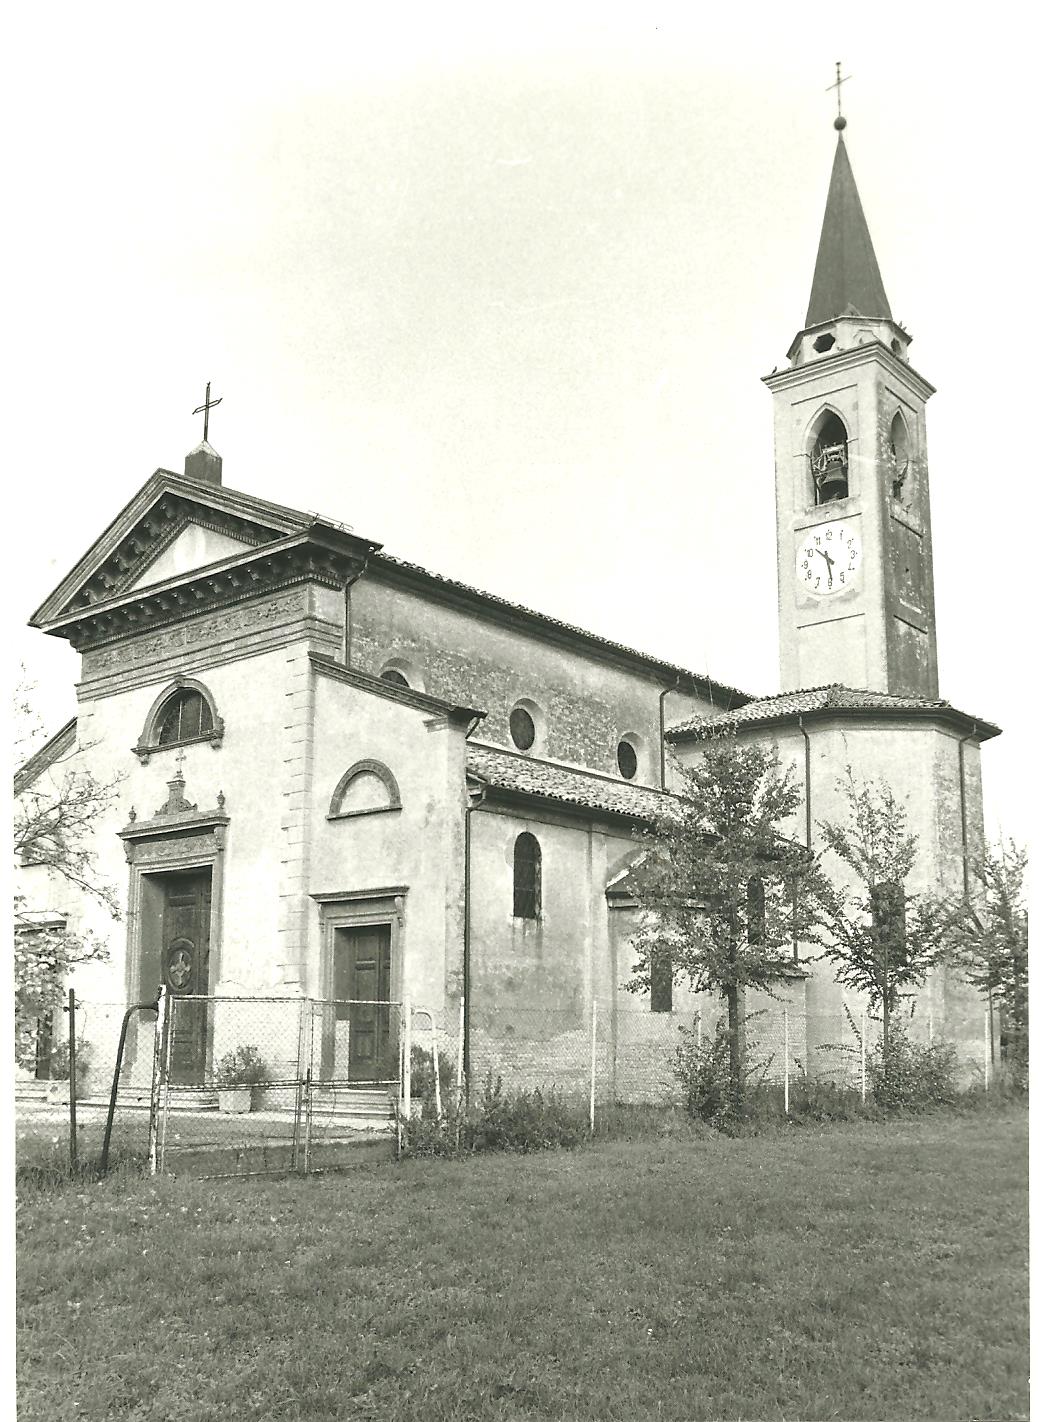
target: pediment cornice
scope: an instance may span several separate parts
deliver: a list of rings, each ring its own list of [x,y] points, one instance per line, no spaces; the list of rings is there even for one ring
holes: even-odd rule
[[[197,524],[254,547],[274,542],[305,530],[314,520],[311,515],[217,486],[204,485],[167,470],[157,470],[34,614],[29,625],[42,626],[61,616],[110,600],[133,584],[188,524]]]
[[[70,612],[39,625],[49,634],[66,638],[76,651],[87,651],[106,643],[166,626],[198,613],[218,610],[305,581],[340,589],[364,567],[370,545],[347,534],[339,538],[323,536],[323,530],[311,530],[190,573],[169,579]]]

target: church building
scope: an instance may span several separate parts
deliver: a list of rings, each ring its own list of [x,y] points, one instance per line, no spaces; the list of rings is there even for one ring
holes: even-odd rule
[[[77,716],[19,772],[21,788],[52,772],[74,745],[99,781],[119,780],[118,795],[96,837],[98,870],[119,894],[122,922],[38,867],[23,868],[24,895],[40,918],[94,931],[109,944],[109,958],[76,971],[79,996],[116,1005],[148,1001],[162,983],[173,996],[335,1000],[353,1005],[327,1018],[322,1060],[360,1081],[393,1075],[394,1028],[382,1004],[412,1002],[453,1035],[462,1010],[465,1060],[472,1071],[509,1057],[546,1083],[575,1061],[597,1001],[620,1096],[643,1094],[638,1047],[671,1048],[695,998],[669,981],[643,997],[626,992],[636,911],[625,885],[641,832],[669,805],[673,762],[692,763],[721,730],[777,744],[805,792],[794,835],[818,848],[817,823],[842,815],[838,777],[886,778],[905,798],[920,845],[917,886],[963,885],[983,839],[979,749],[999,728],[939,700],[925,410],[932,388],[909,361],[910,335],[892,317],[840,131],[807,315],[789,350],[789,367],[764,379],[774,401],[781,695],[761,699],[399,559],[348,525],[226,487],[221,458],[204,437],[180,473],[157,469],[30,619],[81,654]],[[792,1050],[813,1069],[816,1048],[835,1038],[847,1001],[825,964],[796,962],[780,991],[805,1037]],[[207,1080],[225,1043],[218,1013],[206,1007],[177,1016],[171,1068],[184,1083]],[[924,989],[937,1035],[980,1040],[981,1004],[941,973]],[[93,1034],[99,1089],[112,1065],[119,1015]]]

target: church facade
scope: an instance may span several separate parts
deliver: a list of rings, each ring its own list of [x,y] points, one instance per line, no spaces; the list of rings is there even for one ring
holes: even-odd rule
[[[920,882],[960,885],[982,841],[980,745],[998,730],[938,700],[924,405],[932,389],[908,362],[909,335],[892,319],[840,134],[808,315],[783,372],[773,374],[782,695],[762,700],[395,558],[345,525],[225,487],[221,460],[206,441],[188,456],[183,474],[158,469],[31,618],[34,627],[68,640],[81,657],[77,718],[19,772],[22,786],[52,773],[73,746],[100,781],[119,779],[118,795],[96,837],[99,872],[119,891],[122,924],[36,867],[23,869],[26,899],[41,917],[96,931],[109,945],[109,959],[77,970],[78,994],[113,1004],[148,1001],[161,983],[175,996],[342,1000],[370,1005],[349,1023],[352,1077],[385,1076],[393,1032],[375,1004],[414,1002],[450,1029],[463,1003],[465,1056],[473,1070],[506,1045],[546,1082],[584,1036],[595,999],[608,1014],[643,1012],[649,1043],[672,1044],[695,999],[679,986],[637,998],[625,992],[635,911],[625,881],[644,831],[669,803],[673,762],[690,763],[723,730],[776,743],[806,792],[793,833],[815,847],[817,822],[839,814],[837,779],[848,764],[859,778],[886,775],[906,797],[921,844]],[[809,1062],[844,1014],[845,997],[822,965],[797,964],[779,991],[810,1024],[796,1052]],[[223,1044],[213,1015],[184,1013],[172,1061],[184,1082],[206,1079]],[[937,1033],[970,1036],[975,1003],[941,976],[927,987]],[[102,1075],[116,1046],[96,1041]]]

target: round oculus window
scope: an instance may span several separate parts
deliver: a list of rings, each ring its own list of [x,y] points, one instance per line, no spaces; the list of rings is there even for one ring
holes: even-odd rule
[[[627,741],[621,741],[617,748],[617,762],[620,774],[626,779],[633,779],[636,775],[638,767],[637,753],[633,745]]]
[[[524,707],[519,706],[514,708],[510,714],[509,723],[511,737],[516,747],[522,750],[528,750],[533,746],[536,736],[535,724],[531,715]]]

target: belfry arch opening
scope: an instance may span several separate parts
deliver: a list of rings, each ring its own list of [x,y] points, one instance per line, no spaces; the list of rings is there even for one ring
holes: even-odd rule
[[[812,429],[809,452],[815,504],[819,505],[847,498],[849,491],[848,435],[844,423],[834,411],[827,410],[819,417]]]
[[[901,411],[896,411],[891,423],[889,435],[889,452],[892,470],[891,481],[891,494],[894,499],[901,501],[906,490],[906,483],[910,465],[910,443],[907,425]]]

